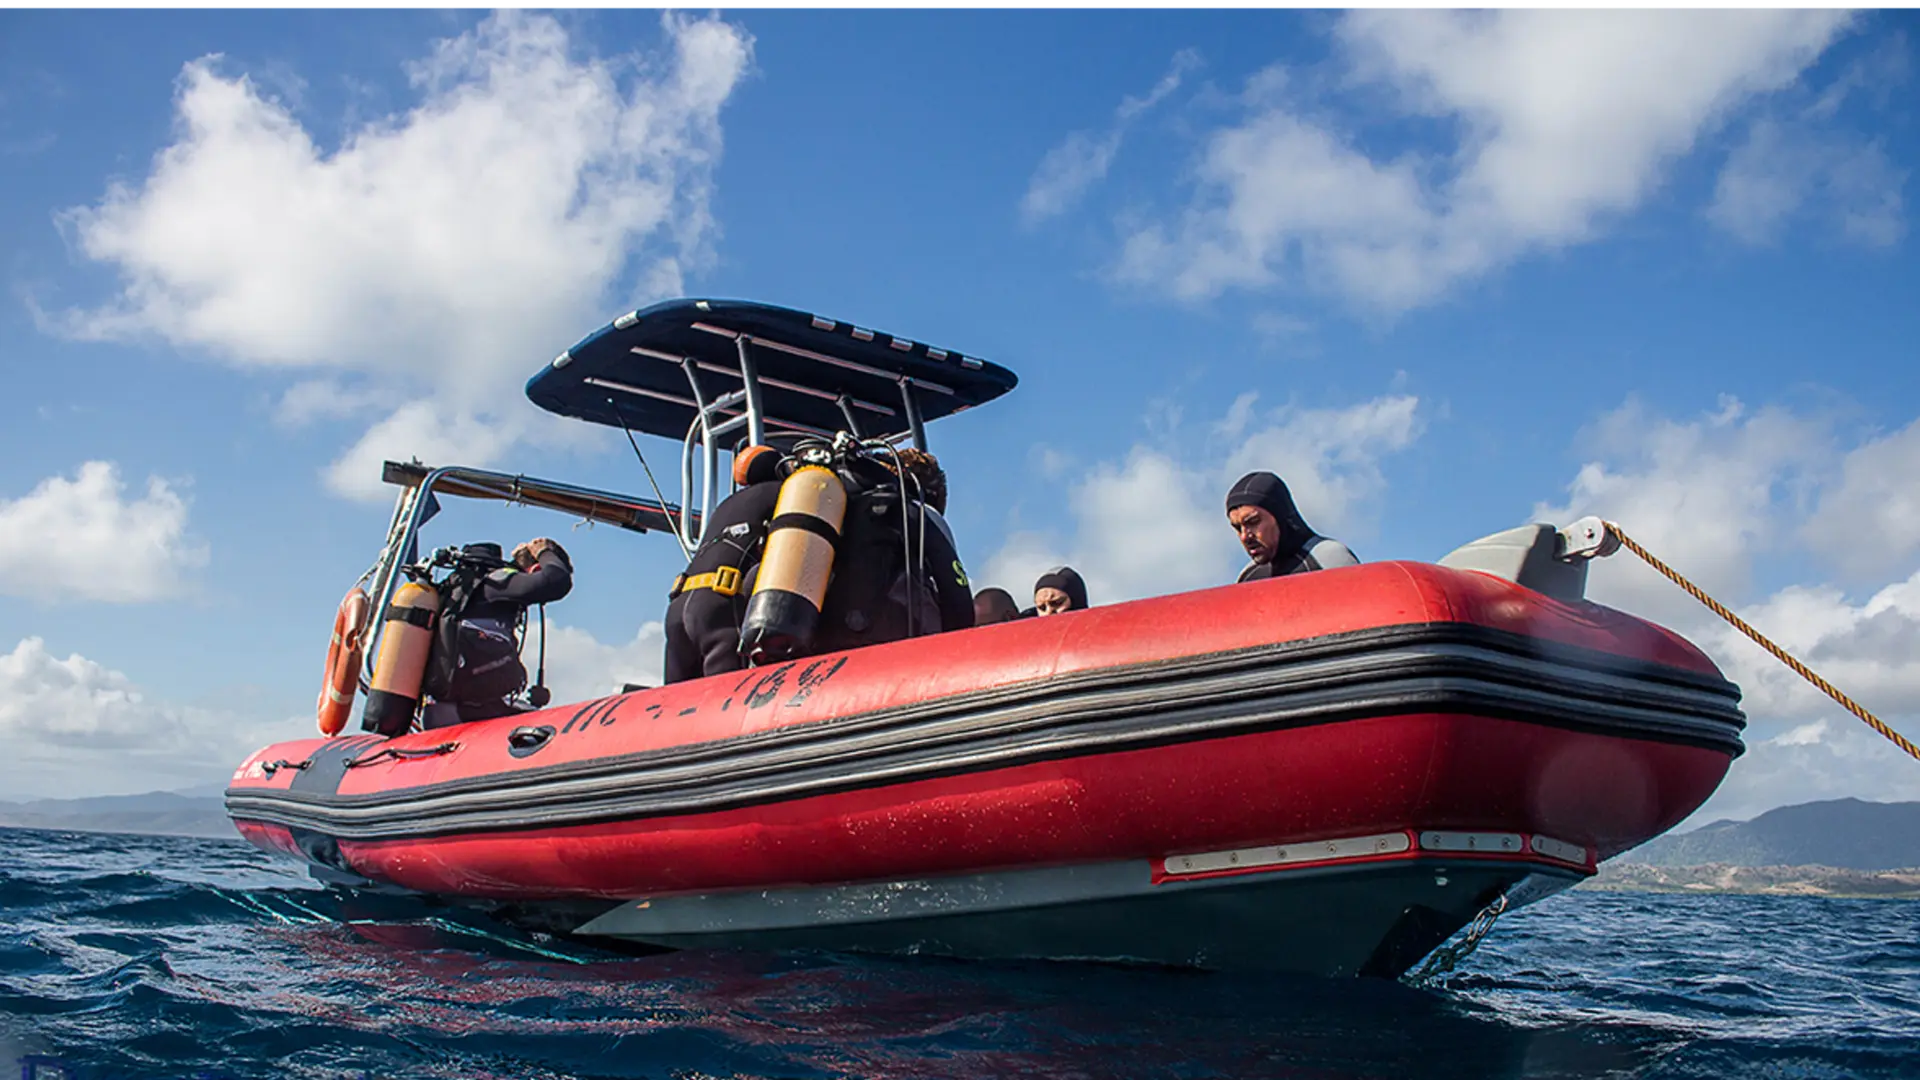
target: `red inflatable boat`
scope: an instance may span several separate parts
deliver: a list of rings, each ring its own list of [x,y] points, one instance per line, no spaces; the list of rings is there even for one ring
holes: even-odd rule
[[[1536,525],[1471,544],[1438,563],[1374,563],[934,635],[387,739],[372,735],[296,740],[261,749],[235,771],[226,802],[239,831],[257,846],[308,861],[323,880],[465,898],[534,913],[563,930],[656,945],[919,951],[963,956],[1076,958],[1398,976],[1496,900],[1517,907],[1579,882],[1601,861],[1668,830],[1711,795],[1741,748],[1738,691],[1699,650],[1665,629],[1579,598],[1588,554],[1577,533]],[[387,551],[410,553],[424,491],[532,501],[636,528],[692,528],[665,505],[471,470],[395,470],[404,490]],[[761,347],[773,331],[720,322],[708,306],[692,317],[737,330],[735,380],[754,378],[742,339]],[[878,358],[786,339],[791,347],[876,368]]]

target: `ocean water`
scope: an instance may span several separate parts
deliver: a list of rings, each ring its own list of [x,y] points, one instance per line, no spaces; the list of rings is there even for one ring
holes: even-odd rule
[[[1319,1080],[1366,1077],[1920,1077],[1920,902],[1569,893],[1508,916],[1448,983],[1422,990],[1385,982],[1242,976],[1076,964],[1004,964],[793,953],[621,955],[517,931],[451,906],[319,889],[295,867],[236,842],[0,830],[0,1080],[185,1080],[189,1078],[585,1078],[1280,1077]]]

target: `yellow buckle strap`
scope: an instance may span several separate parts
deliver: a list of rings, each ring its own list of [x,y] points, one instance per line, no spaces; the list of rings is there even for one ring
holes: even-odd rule
[[[670,598],[684,592],[705,588],[725,597],[732,597],[738,594],[742,575],[737,567],[723,567],[713,572],[677,577]]]

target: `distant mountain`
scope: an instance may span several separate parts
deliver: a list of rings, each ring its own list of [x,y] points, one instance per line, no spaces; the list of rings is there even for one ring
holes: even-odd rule
[[[1668,867],[1720,864],[1739,867],[1816,865],[1854,870],[1890,870],[1920,867],[1920,802],[1879,803],[1848,798],[1776,808],[1746,822],[1720,820],[1685,833],[1663,836],[1619,857],[1616,862]]]
[[[225,813],[221,797],[197,792],[155,792],[146,794],[65,799],[47,799],[21,803],[0,803],[0,826],[116,833],[175,835],[235,839],[239,836]]]

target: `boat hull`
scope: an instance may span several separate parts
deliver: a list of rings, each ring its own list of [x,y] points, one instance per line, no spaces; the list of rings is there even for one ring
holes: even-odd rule
[[[1592,605],[1566,606],[1488,576],[1415,564],[1376,564],[905,642],[387,741],[366,737],[286,743],[260,751],[237,771],[227,805],[244,836],[346,879],[456,897],[591,912],[570,929],[654,944],[800,945],[1000,956],[1075,956],[1336,973],[1396,974],[1501,892],[1531,881],[1515,902],[1591,874],[1598,862],[1669,829],[1709,796],[1740,749],[1737,693],[1698,651],[1662,629]],[[899,897],[938,895],[947,906],[915,907]]]
[[[1509,906],[1523,906],[1578,883],[1582,873],[1567,867],[1424,855],[1401,860],[1319,865],[1175,882],[1158,881],[1150,863],[1139,861],[861,885],[682,895],[623,904],[577,928],[577,932],[668,948],[820,949],[996,959],[1043,959],[1138,963],[1227,970],[1287,971],[1332,976],[1399,976],[1498,896],[1509,895]]]

